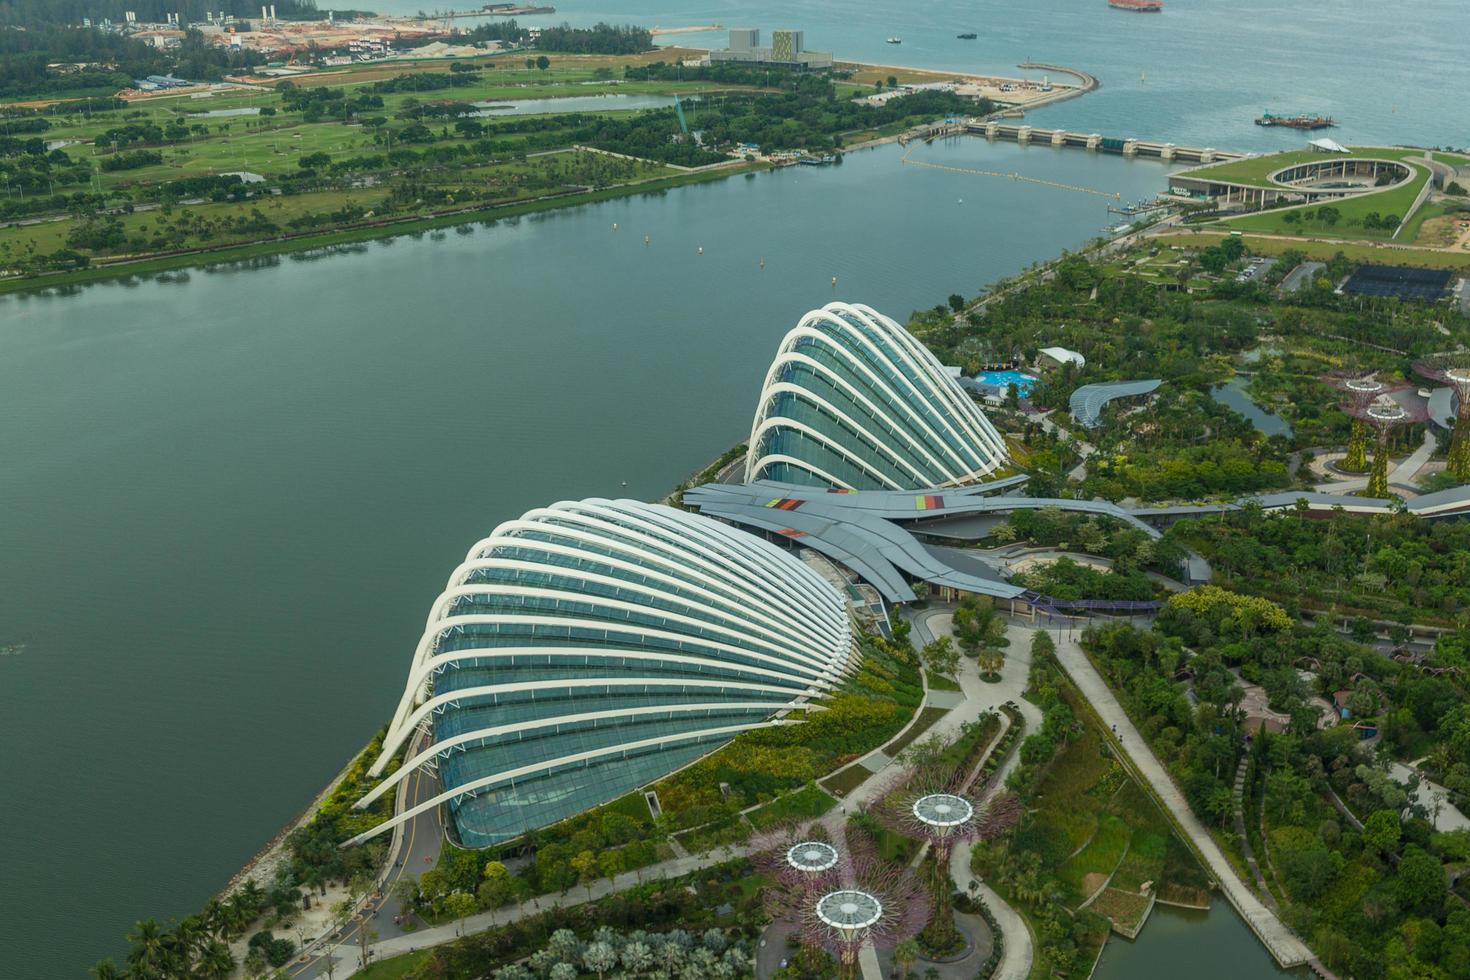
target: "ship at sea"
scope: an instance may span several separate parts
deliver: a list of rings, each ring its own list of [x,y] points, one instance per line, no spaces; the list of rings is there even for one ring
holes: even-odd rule
[[[1163,0],[1108,0],[1109,6],[1113,8],[1133,12],[1161,12],[1163,8]]]
[[[1316,115],[1293,115],[1289,116],[1277,115],[1267,112],[1255,120],[1257,126],[1279,126],[1303,130],[1312,130],[1335,127],[1336,123],[1332,117]]]
[[[970,40],[977,39],[978,34],[974,32],[967,32],[965,33],[961,33],[957,35],[957,39],[965,39]]]

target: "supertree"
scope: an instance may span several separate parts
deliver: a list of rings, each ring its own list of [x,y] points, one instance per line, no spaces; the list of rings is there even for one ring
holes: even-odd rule
[[[907,867],[869,858],[853,857],[851,864],[851,879],[806,903],[803,934],[805,942],[828,949],[837,958],[842,976],[855,976],[859,951],[867,942],[890,947],[918,933],[929,917],[929,891]]]
[[[1349,401],[1343,404],[1342,409],[1375,429],[1378,435],[1366,491],[1367,496],[1377,498],[1388,497],[1388,441],[1390,432],[1395,428],[1425,421],[1428,417],[1426,409],[1420,405],[1406,406],[1391,398],[1385,397],[1361,406]]]
[[[1354,472],[1362,472],[1368,468],[1366,455],[1368,426],[1359,415],[1377,399],[1411,386],[1405,383],[1389,383],[1378,379],[1374,373],[1335,372],[1326,376],[1323,381],[1347,395],[1347,403],[1354,407],[1349,412],[1353,417],[1350,435],[1342,465],[1344,469]]]
[[[933,896],[933,913],[919,940],[929,949],[948,952],[964,944],[955,926],[951,902],[950,855],[955,843],[995,839],[1010,831],[1020,819],[1022,808],[1018,797],[1001,792],[999,787],[987,786],[974,795],[961,793],[967,774],[945,779],[933,770],[920,768],[907,781],[885,797],[875,811],[880,820],[898,833],[928,843],[933,857],[929,883]]]
[[[1463,363],[1457,365],[1425,360],[1414,364],[1415,373],[1452,388],[1458,400],[1457,410],[1448,453],[1447,472],[1463,483],[1470,482],[1470,365]]]
[[[928,919],[929,902],[926,890],[906,866],[882,860],[868,831],[850,831],[847,847],[831,844],[819,825],[806,831],[789,827],[752,843],[752,861],[772,882],[765,890],[765,903],[770,917],[800,931],[805,948],[830,952],[837,960],[841,976],[855,975],[859,951],[866,942],[894,944],[917,933]]]

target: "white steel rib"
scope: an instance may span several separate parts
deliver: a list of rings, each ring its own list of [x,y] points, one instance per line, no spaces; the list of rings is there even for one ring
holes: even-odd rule
[[[416,768],[435,764],[444,789],[433,805],[448,803],[463,843],[476,847],[519,835],[630,791],[692,761],[742,731],[783,722],[781,717],[834,690],[853,666],[852,638],[845,597],[792,554],[727,524],[667,507],[636,502],[595,499],[540,508],[504,523],[470,549],[434,603],[411,661],[402,697],[371,772],[378,776],[419,726],[432,725],[433,739],[357,805],[367,807]],[[423,811],[427,806],[394,817],[361,840]]]
[[[751,429],[745,474],[746,482],[805,473],[820,483],[843,489],[921,489],[958,486],[977,481],[1004,464],[1008,457],[1004,441],[969,395],[947,373],[935,357],[896,322],[861,304],[833,303],[807,314],[785,337],[766,376]],[[843,468],[839,459],[853,472],[846,477],[832,473]],[[872,420],[871,424],[853,416],[859,409]],[[785,413],[815,416],[808,420]]]

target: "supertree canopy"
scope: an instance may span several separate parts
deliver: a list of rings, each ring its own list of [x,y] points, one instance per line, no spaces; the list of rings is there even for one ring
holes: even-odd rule
[[[1347,471],[1360,472],[1368,468],[1366,453],[1368,425],[1356,413],[1365,409],[1378,399],[1409,387],[1405,382],[1383,382],[1373,373],[1336,372],[1326,376],[1323,381],[1347,395],[1347,404],[1354,406],[1352,427],[1346,452],[1341,465]]]
[[[1415,371],[1422,376],[1452,388],[1457,398],[1457,409],[1447,458],[1447,472],[1463,483],[1470,482],[1470,359],[1463,363],[1453,364],[1425,360],[1415,364]]]
[[[1350,401],[1343,404],[1342,409],[1376,430],[1378,437],[1366,490],[1367,497],[1384,498],[1388,496],[1388,434],[1395,428],[1425,421],[1428,417],[1427,410],[1419,404],[1406,405],[1390,397],[1383,397],[1363,406]]]
[[[905,865],[881,860],[868,832],[850,829],[846,846],[829,843],[820,824],[804,832],[790,827],[752,844],[752,860],[773,882],[764,891],[766,908],[772,919],[799,930],[805,947],[830,953],[837,959],[842,976],[851,976],[856,972],[858,953],[866,942],[891,945],[918,933],[928,919],[930,906],[927,890]]]
[[[968,774],[944,778],[935,771],[921,768],[912,773],[907,781],[886,796],[873,813],[894,831],[929,844],[933,857],[927,881],[933,900],[933,914],[919,937],[920,945],[935,953],[951,953],[963,948],[965,941],[956,928],[951,904],[950,855],[955,844],[977,840],[990,840],[1009,832],[1019,820],[1022,808],[1018,798],[990,785],[973,794],[961,792]]]

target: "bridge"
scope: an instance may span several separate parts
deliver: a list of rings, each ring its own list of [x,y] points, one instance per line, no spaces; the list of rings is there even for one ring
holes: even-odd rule
[[[1024,123],[1007,123],[994,119],[968,120],[962,128],[964,132],[991,140],[1005,140],[1023,145],[1034,144],[1079,148],[1100,152],[1114,153],[1127,157],[1149,157],[1167,161],[1179,160],[1202,163],[1210,163],[1244,158],[1246,154],[1207,147],[1182,146],[1162,141],[1104,136],[1096,133],[1083,133],[1037,127]],[[961,127],[947,127],[949,132],[959,132]]]

